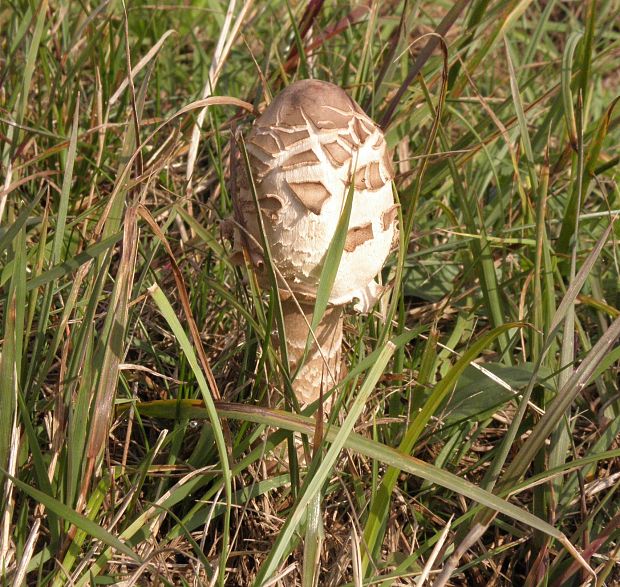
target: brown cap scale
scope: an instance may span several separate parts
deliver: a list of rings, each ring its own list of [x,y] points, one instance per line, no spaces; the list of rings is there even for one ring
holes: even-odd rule
[[[374,279],[382,267],[396,237],[396,213],[391,184],[393,172],[389,153],[382,131],[341,88],[330,83],[314,80],[303,80],[289,86],[279,94],[256,121],[245,141],[269,247],[280,279],[289,359],[293,373],[303,356],[324,258],[334,235],[350,185],[355,186],[349,228],[341,260],[325,316],[315,335],[319,345],[313,343],[293,385],[301,405],[316,401],[321,389],[325,391],[338,382],[342,335],[342,305],[354,300],[358,311],[369,311],[382,290]],[[235,245],[246,244],[261,281],[266,282],[263,266],[258,216],[247,177],[241,172],[236,202],[237,220],[253,238],[243,239],[237,230]]]

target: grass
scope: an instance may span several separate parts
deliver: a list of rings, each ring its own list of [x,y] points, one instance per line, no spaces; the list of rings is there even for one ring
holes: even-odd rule
[[[253,2],[132,3],[10,0],[0,6],[0,491],[0,574],[2,585],[180,584],[193,585],[613,585],[619,583],[620,273],[619,109],[620,4],[615,0],[577,2],[493,1],[328,3]],[[365,317],[349,312],[345,322],[347,375],[338,387],[338,402],[329,422],[317,428],[312,407],[297,414],[286,363],[269,335],[281,318],[277,297],[262,292],[250,270],[235,266],[219,225],[231,214],[231,148],[234,132],[247,132],[262,101],[305,75],[340,83],[384,128],[396,162],[395,188],[402,206],[400,247],[389,259],[382,278],[392,286],[380,312]],[[295,433],[314,456],[306,467],[297,460]],[[266,465],[288,450],[288,465],[274,470]],[[266,397],[282,397],[281,405],[264,408]]]

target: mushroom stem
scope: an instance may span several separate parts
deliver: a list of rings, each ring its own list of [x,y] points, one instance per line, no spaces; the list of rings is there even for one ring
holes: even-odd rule
[[[342,305],[328,307],[311,340],[306,358],[293,383],[293,389],[299,402],[302,407],[319,399],[321,392],[325,393],[339,382],[341,367],[341,351],[343,331],[343,318]],[[295,373],[303,357],[314,310],[314,303],[297,303],[292,299],[282,301],[288,358],[291,375]],[[333,402],[333,395],[323,405],[324,412],[329,412]]]

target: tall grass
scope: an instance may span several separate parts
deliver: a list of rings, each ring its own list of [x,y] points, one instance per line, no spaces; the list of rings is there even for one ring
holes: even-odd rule
[[[619,149],[620,5],[617,0],[574,2],[506,0],[431,2],[306,3],[195,0],[191,3],[12,1],[0,5],[0,531],[0,573],[3,585],[177,584],[208,585],[611,585],[619,583],[620,378]],[[396,161],[395,189],[401,205],[400,244],[383,272],[390,291],[372,316],[347,315],[345,327],[347,375],[339,385],[337,408],[320,427],[314,405],[299,414],[285,360],[270,335],[282,317],[277,298],[262,291],[250,269],[233,265],[221,222],[232,213],[236,132],[246,132],[262,103],[295,79],[309,76],[342,84],[384,128]],[[298,435],[304,439],[305,460],[297,457]]]

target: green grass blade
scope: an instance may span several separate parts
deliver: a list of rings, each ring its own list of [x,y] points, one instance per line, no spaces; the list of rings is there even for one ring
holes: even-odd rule
[[[118,232],[110,237],[102,240],[88,247],[82,252],[78,254],[74,257],[66,260],[41,274],[27,281],[27,288],[29,291],[42,286],[53,282],[61,278],[66,277],[79,268],[90,261],[98,259],[102,254],[111,249],[122,239],[122,232]]]
[[[400,451],[354,433],[350,432],[345,438],[343,446],[386,464],[460,494],[496,511],[546,533],[551,537],[559,538],[561,534],[557,529],[518,506],[514,505],[499,497],[482,489],[462,478]],[[315,424],[312,418],[272,409],[261,408],[240,404],[217,402],[216,407],[221,417],[253,422],[277,428],[281,428],[307,435],[313,434]],[[144,414],[156,417],[170,417],[170,402],[155,401],[135,406]],[[185,401],[181,409],[187,417],[201,419],[207,417],[204,405]],[[326,429],[325,440],[330,443],[342,436],[342,430],[335,425]]]
[[[311,325],[312,332],[317,328],[323,317],[328,305],[333,285],[336,279],[345,244],[347,233],[349,226],[355,191],[353,182],[347,187],[347,193],[337,226],[331,241],[322,266]],[[350,177],[354,176],[356,164],[355,163],[350,173]],[[306,347],[308,347],[312,334],[310,334]]]
[[[430,396],[414,416],[413,420],[407,429],[399,446],[399,452],[409,454],[423,430],[444,399],[453,389],[460,376],[468,365],[494,340],[503,333],[512,328],[516,328],[520,324],[507,324],[478,339],[459,359],[438,384],[434,387]],[[374,498],[371,502],[369,516],[364,531],[364,542],[367,546],[367,553],[375,554],[381,543],[381,530],[384,526],[391,502],[391,495],[401,469],[397,467],[392,467],[387,470]],[[366,574],[370,568],[370,557],[365,553],[362,560],[363,569]]]
[[[186,358],[198,383],[213,429],[222,471],[224,482],[227,510],[226,511],[220,556],[219,576],[224,578],[226,571],[226,562],[228,557],[230,514],[232,499],[232,478],[225,439],[216,409],[213,402],[213,391],[209,389],[206,378],[201,369],[192,346],[175,312],[167,298],[158,286],[154,286],[148,291],[157,305],[161,313],[168,323]]]
[[[307,477],[302,487],[296,504],[287,519],[266,560],[260,567],[256,577],[255,584],[261,585],[274,574],[288,550],[297,528],[306,515],[309,504],[319,495],[321,488],[331,471],[333,465],[362,411],[369,395],[372,391],[396,348],[394,342],[388,342],[369,371],[359,391],[343,424],[331,441],[331,445],[315,475]]]
[[[620,318],[617,318],[603,334],[566,383],[559,391],[557,395],[547,408],[545,414],[533,429],[530,435],[506,471],[505,483],[524,474],[535,455],[561,420],[564,414],[578,395],[582,392],[599,365],[605,358],[610,351],[614,343],[620,336]]]
[[[74,525],[89,535],[98,540],[124,554],[139,564],[142,562],[139,556],[130,548],[122,542],[115,536],[88,518],[43,492],[30,486],[16,478],[11,476],[11,481],[24,493],[51,510],[59,517]],[[6,476],[6,471],[2,471]]]

